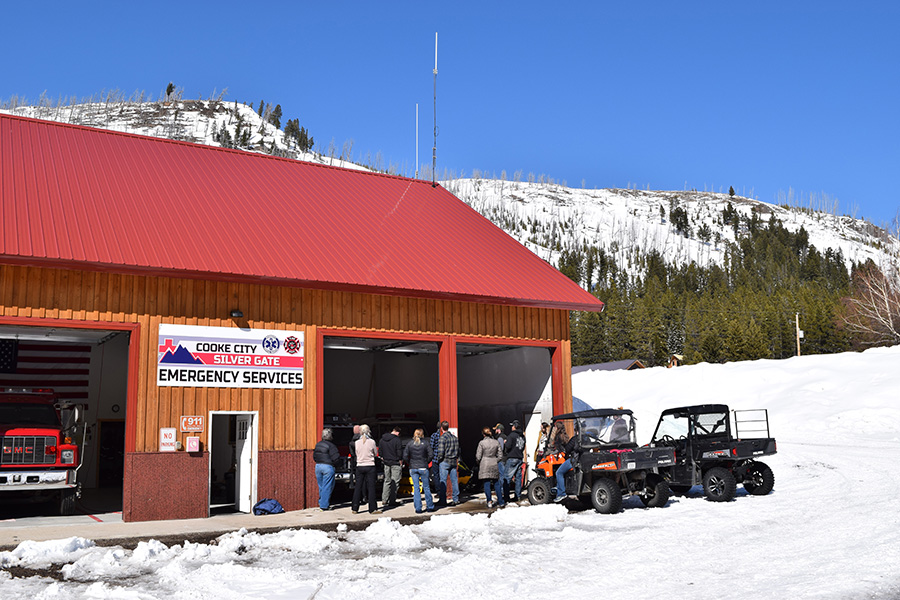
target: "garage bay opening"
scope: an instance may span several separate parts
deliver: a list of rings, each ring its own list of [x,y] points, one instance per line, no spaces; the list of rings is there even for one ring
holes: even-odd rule
[[[400,434],[403,445],[409,441],[417,428],[425,429],[427,437],[433,432],[439,416],[439,343],[431,341],[325,336],[324,341],[324,426],[333,428],[335,441],[341,453],[342,460],[336,471],[335,501],[348,500],[352,488],[350,460],[350,443],[354,425],[369,424],[376,442],[395,426],[400,427]],[[409,478],[405,472],[403,482]]]
[[[549,421],[553,414],[551,377],[552,369],[550,349],[543,347],[517,346],[498,344],[457,343],[457,358],[459,436],[463,460],[473,466],[476,447],[481,438],[481,428],[502,424],[507,435],[510,431],[510,422],[518,421],[526,439],[525,457],[527,462],[534,454],[542,420]]]
[[[0,401],[4,408],[0,413],[0,433],[3,449],[0,469],[0,517],[34,517],[76,513],[92,515],[122,511],[129,351],[130,334],[126,331],[61,327],[41,327],[22,325],[0,325]]]

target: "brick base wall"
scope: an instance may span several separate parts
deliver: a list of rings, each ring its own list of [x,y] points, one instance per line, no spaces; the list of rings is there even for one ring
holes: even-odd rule
[[[258,475],[257,494],[258,498],[275,498],[287,511],[303,509],[317,504],[318,492],[315,480],[314,465],[312,459],[312,451],[306,450],[295,451],[258,451]],[[310,501],[310,486],[314,492]]]
[[[126,476],[123,492],[123,522],[198,518],[207,518],[209,514],[209,453],[164,452],[160,453],[126,453]],[[257,498],[276,498],[287,511],[317,506],[318,492],[311,450],[294,451],[258,451]]]
[[[177,452],[125,453],[125,479],[123,489],[123,522],[197,518],[209,517],[209,456],[207,452],[198,453]]]

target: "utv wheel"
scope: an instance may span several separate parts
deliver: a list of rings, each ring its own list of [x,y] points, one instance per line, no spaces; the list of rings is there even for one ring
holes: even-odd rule
[[[622,494],[620,489],[614,481],[605,477],[601,477],[594,482],[591,489],[591,501],[595,510],[603,514],[611,514],[618,513],[622,507]]]
[[[551,498],[551,486],[546,478],[540,477],[531,481],[527,489],[527,495],[529,502],[533,505],[545,504],[550,502]]]
[[[668,502],[670,495],[670,491],[669,486],[665,480],[656,477],[647,479],[644,490],[638,494],[641,500],[645,506],[652,508],[664,507]]]
[[[705,473],[703,479],[703,487],[705,495],[710,501],[719,502],[727,502],[734,498],[736,490],[736,482],[733,474],[727,469],[720,467],[714,467]]]
[[[755,462],[749,467],[743,482],[743,486],[748,493],[752,495],[767,495],[772,491],[774,484],[774,475],[770,467],[763,463],[759,462]]]
[[[74,514],[75,510],[76,493],[75,490],[65,489],[60,492],[59,507],[59,514],[62,516],[68,516]]]

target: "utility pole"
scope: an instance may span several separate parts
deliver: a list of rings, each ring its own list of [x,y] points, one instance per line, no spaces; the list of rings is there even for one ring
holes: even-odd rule
[[[801,338],[803,334],[799,327],[799,313],[795,313],[796,340],[797,348],[797,357],[801,356],[800,343]]]

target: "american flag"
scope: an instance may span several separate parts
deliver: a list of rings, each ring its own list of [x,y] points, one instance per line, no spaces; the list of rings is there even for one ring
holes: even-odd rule
[[[17,364],[17,348],[18,342],[15,340],[0,340],[0,373],[15,373]]]
[[[0,388],[30,388],[53,389],[62,399],[88,400],[91,346],[82,344],[71,344],[55,342],[0,340]]]

